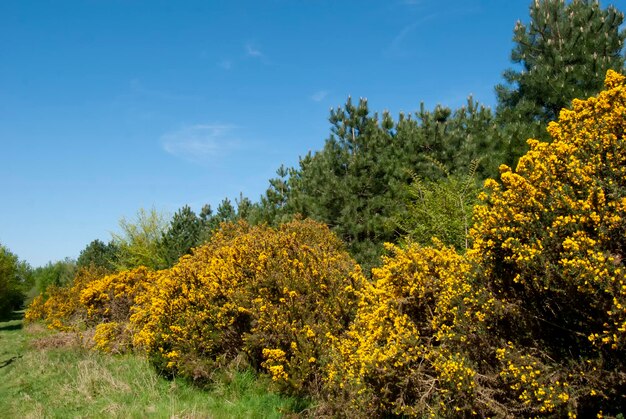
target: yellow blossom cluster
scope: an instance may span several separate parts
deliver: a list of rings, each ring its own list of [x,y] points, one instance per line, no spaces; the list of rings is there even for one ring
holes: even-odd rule
[[[147,289],[152,280],[154,273],[145,266],[104,276],[89,283],[80,293],[80,303],[87,311],[87,323],[96,324],[94,339],[96,348],[106,351],[123,352],[131,348],[132,344],[132,328],[129,324],[131,311],[135,309],[136,301]]]
[[[236,225],[224,225],[207,244],[194,250],[193,255],[184,257],[171,269],[157,272],[148,292],[140,296],[131,319],[138,331],[134,336],[135,345],[144,349],[159,368],[168,372],[199,379],[207,379],[216,367],[242,353],[246,354],[252,364],[268,372],[278,384],[289,391],[299,392],[320,379],[320,363],[325,362],[330,342],[348,325],[356,310],[356,292],[365,281],[353,259],[343,250],[343,246],[327,227],[312,221],[297,220],[276,229],[265,226],[252,227],[242,222]]]
[[[505,346],[496,350],[496,357],[499,362],[499,376],[506,386],[507,391],[512,399],[511,405],[517,407],[514,411],[544,415],[557,413],[562,416],[567,412],[568,417],[576,417],[574,405],[569,403],[571,388],[568,382],[559,377],[559,372],[547,365],[541,360],[541,356],[535,356],[526,350],[515,347],[511,341]]]
[[[63,330],[63,331],[76,330],[79,325],[84,321],[86,314],[86,310],[80,301],[81,292],[91,283],[106,274],[104,270],[92,267],[80,269],[75,276],[71,284],[63,287],[55,286],[51,286],[46,290],[45,294],[40,294],[34,299],[25,312],[25,321],[30,322],[39,320],[43,320],[50,329]]]
[[[540,328],[547,334],[567,334],[566,330],[577,330],[568,339],[580,345],[577,333],[583,333],[593,344],[616,350],[624,350],[626,341],[626,284],[623,260],[626,228],[626,90],[625,77],[609,70],[605,84],[608,89],[587,100],[574,100],[571,110],[562,110],[558,122],[551,123],[548,129],[554,141],[549,144],[529,139],[530,151],[521,158],[515,172],[505,166],[501,167],[502,187],[496,181],[487,181],[486,186],[490,193],[481,196],[487,205],[477,207],[475,214],[476,223],[471,233],[474,245],[469,255],[483,267],[488,285],[508,301],[518,301],[545,323]]]
[[[363,289],[357,317],[344,337],[337,341],[335,358],[328,368],[328,384],[331,393],[342,396],[347,385],[350,389],[351,408],[372,415],[397,414],[420,417],[432,414],[443,415],[449,414],[458,415],[470,411],[476,383],[476,368],[469,356],[456,349],[478,344],[486,319],[493,310],[493,303],[486,292],[475,287],[470,280],[471,265],[453,249],[437,243],[432,248],[411,244],[405,249],[387,245],[393,255],[383,258],[383,267],[373,270],[373,282]]]

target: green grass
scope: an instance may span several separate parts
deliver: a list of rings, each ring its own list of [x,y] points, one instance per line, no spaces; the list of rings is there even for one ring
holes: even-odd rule
[[[31,418],[73,418],[77,417],[136,418],[274,418],[289,414],[297,404],[295,400],[283,397],[267,390],[269,384],[250,371],[224,373],[224,379],[208,390],[202,390],[182,380],[167,380],[157,375],[145,359],[136,355],[114,356],[88,350],[81,347],[74,335],[59,333],[52,333],[37,325],[24,327],[20,316],[16,316],[11,320],[0,322],[0,418],[22,417]]]

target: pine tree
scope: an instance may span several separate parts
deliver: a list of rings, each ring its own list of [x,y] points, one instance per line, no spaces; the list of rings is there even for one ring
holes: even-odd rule
[[[622,53],[626,32],[620,29],[624,15],[612,6],[602,10],[598,1],[586,0],[574,0],[567,3],[563,0],[535,0],[530,7],[530,21],[527,25],[518,21],[515,27],[513,40],[516,45],[511,54],[511,60],[521,68],[507,70],[504,74],[505,83],[496,87],[498,102],[498,118],[508,138],[506,164],[514,165],[518,157],[527,150],[526,138],[549,139],[545,130],[547,123],[556,119],[561,108],[569,108],[572,99],[587,97],[600,91],[606,72],[610,69],[621,71],[624,66],[624,57]]]
[[[105,269],[107,271],[114,272],[119,256],[119,249],[113,241],[106,244],[100,240],[96,239],[87,245],[81,252],[76,263],[78,268],[87,268],[91,266]]]
[[[366,99],[360,99],[356,106],[349,97],[344,106],[330,112],[331,133],[322,151],[301,158],[299,169],[293,173],[289,180],[291,190],[288,205],[290,210],[326,223],[342,238],[356,259],[367,268],[376,264],[384,241],[395,240],[395,232],[388,218],[398,204],[393,198],[394,183],[390,177],[400,162],[393,158],[393,121],[387,112],[380,117],[370,113]]]
[[[254,206],[248,219],[253,224],[266,223],[273,226],[277,226],[280,223],[287,220],[292,213],[299,213],[296,209],[290,211],[287,207],[288,200],[290,195],[289,177],[296,174],[294,169],[288,169],[282,164],[276,172],[278,177],[273,178],[269,180],[269,186],[264,195],[262,195],[259,202]]]
[[[193,212],[189,206],[185,205],[175,213],[170,222],[169,228],[163,233],[161,241],[161,247],[165,261],[167,266],[173,266],[178,260],[182,256],[190,253],[191,249],[198,244],[202,226],[202,220]]]
[[[406,216],[410,193],[407,187],[412,181],[414,174],[427,181],[441,180],[443,173],[466,175],[475,161],[480,161],[476,173],[479,178],[495,174],[498,160],[495,151],[499,139],[494,118],[490,110],[469,98],[467,105],[455,110],[439,106],[430,112],[423,104],[415,115],[400,114],[397,124],[387,111],[380,114],[370,113],[367,101],[363,98],[355,105],[349,97],[345,105],[330,112],[331,133],[322,150],[302,157],[298,169],[279,169],[279,177],[270,181],[270,187],[258,206],[262,221],[276,224],[298,213],[326,223],[346,242],[351,253],[366,269],[377,264],[384,242],[396,242],[400,237],[397,220]]]

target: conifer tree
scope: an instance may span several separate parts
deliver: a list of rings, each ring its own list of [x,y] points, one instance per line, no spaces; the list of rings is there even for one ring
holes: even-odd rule
[[[97,238],[87,245],[81,252],[76,262],[77,267],[82,268],[87,268],[91,266],[105,269],[107,271],[114,272],[119,256],[119,249],[116,244],[112,241],[106,244]]]
[[[388,218],[398,204],[393,198],[394,184],[390,177],[399,163],[393,159],[392,135],[393,121],[387,112],[380,117],[370,113],[366,99],[360,99],[356,106],[349,97],[344,106],[330,112],[331,134],[322,151],[305,156],[300,162],[300,169],[290,178],[292,190],[289,202],[290,209],[328,224],[347,244],[355,258],[367,268],[375,264],[381,249],[381,242],[394,240],[395,232]]]
[[[425,180],[436,181],[442,178],[442,173],[465,175],[474,168],[472,162],[480,161],[476,173],[479,178],[495,175],[498,160],[494,149],[499,140],[492,112],[469,97],[467,105],[455,110],[440,106],[431,111],[422,106],[414,115],[401,114],[396,123],[387,111],[381,114],[371,113],[365,98],[354,104],[349,97],[345,105],[330,112],[331,134],[321,151],[302,157],[298,169],[278,170],[279,178],[270,181],[270,187],[258,206],[261,222],[278,223],[298,213],[326,223],[346,242],[351,253],[366,269],[377,264],[383,242],[396,242],[402,233],[398,228],[397,220],[406,216],[410,193],[407,187],[415,175]],[[445,167],[442,172],[437,166]]]
[[[189,206],[185,205],[175,213],[170,222],[169,228],[163,233],[161,241],[161,247],[165,261],[167,266],[173,266],[180,257],[186,254],[190,253],[191,249],[198,244],[202,226],[202,220],[193,212]]]
[[[288,210],[287,205],[290,193],[289,177],[295,174],[295,170],[287,168],[282,164],[276,172],[278,177],[273,178],[269,180],[269,186],[264,195],[261,196],[260,201],[256,203],[248,219],[253,224],[267,223],[270,225],[275,226],[289,218],[289,215],[300,212],[296,209]]]
[[[605,74],[610,69],[621,71],[624,65],[623,49],[626,32],[620,29],[624,15],[612,6],[602,10],[597,0],[573,0],[567,3],[563,0],[534,0],[530,7],[530,22],[526,25],[519,20],[515,26],[513,39],[515,46],[510,56],[513,63],[520,66],[516,69],[510,69],[504,72],[505,83],[496,87],[498,103],[498,117],[507,138],[506,148],[507,156],[506,163],[512,166],[527,149],[526,142],[527,138],[549,139],[545,130],[547,123],[556,119],[561,108],[570,108],[571,99],[590,96],[601,90]]]

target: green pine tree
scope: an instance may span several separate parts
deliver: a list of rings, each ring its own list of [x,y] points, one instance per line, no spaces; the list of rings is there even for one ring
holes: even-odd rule
[[[514,48],[511,54],[511,61],[519,67],[504,72],[505,83],[496,87],[498,106],[497,114],[506,138],[506,163],[513,166],[522,154],[527,151],[526,142],[527,138],[549,139],[545,130],[547,123],[556,119],[561,108],[570,108],[572,99],[589,97],[601,90],[607,69],[622,71],[624,67],[623,49],[626,31],[619,29],[625,15],[612,6],[602,10],[598,1],[586,0],[575,0],[568,2],[561,0],[535,0],[530,6],[530,21],[527,25],[518,20],[514,30]]]
[[[180,257],[191,252],[191,249],[197,245],[201,233],[202,225],[202,220],[193,212],[189,206],[185,205],[174,214],[167,229],[162,236],[160,249],[163,253],[163,257],[168,267],[174,265]]]
[[[86,268],[92,266],[105,269],[107,271],[111,272],[115,271],[119,256],[119,247],[112,241],[106,244],[100,240],[96,239],[87,245],[81,252],[76,262],[77,267],[82,268]]]

